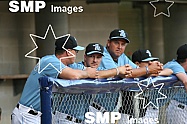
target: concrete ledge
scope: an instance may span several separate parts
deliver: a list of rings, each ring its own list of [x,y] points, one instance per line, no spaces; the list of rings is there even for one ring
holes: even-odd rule
[[[13,75],[0,75],[0,80],[9,80],[14,79],[12,80],[17,79],[27,79],[29,75],[27,74],[17,74]]]

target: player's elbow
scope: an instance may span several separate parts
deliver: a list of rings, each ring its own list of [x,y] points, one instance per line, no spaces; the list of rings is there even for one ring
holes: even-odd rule
[[[187,80],[184,80],[182,81],[185,86],[187,86]]]
[[[76,80],[80,79],[80,78],[79,74],[73,73],[72,73],[70,77],[71,80]]]
[[[79,74],[78,74],[74,72],[70,73],[68,73],[64,74],[66,73],[62,73],[57,77],[64,79],[71,80],[75,80],[80,79],[80,78]]]

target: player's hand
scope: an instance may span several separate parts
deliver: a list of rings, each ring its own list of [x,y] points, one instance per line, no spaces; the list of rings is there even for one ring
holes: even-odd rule
[[[87,72],[88,78],[97,78],[98,74],[98,71],[96,71],[96,68],[87,67],[85,70]]]
[[[149,74],[159,74],[163,69],[163,64],[157,61],[153,61],[155,62],[149,62],[148,68],[149,70]]]
[[[132,72],[132,67],[128,64],[126,64],[126,65],[118,67],[119,71],[119,74],[124,75],[126,77],[127,77],[131,76]]]

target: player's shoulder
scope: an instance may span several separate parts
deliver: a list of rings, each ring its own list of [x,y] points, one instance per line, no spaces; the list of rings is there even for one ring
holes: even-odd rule
[[[43,57],[39,60],[42,61],[61,61],[54,55],[47,55]]]
[[[171,66],[180,66],[180,65],[177,61],[173,59],[173,60],[167,62],[164,66],[164,67]]]
[[[74,63],[67,66],[74,69],[84,70],[85,68],[84,64],[82,63],[84,62],[77,62],[79,63]]]
[[[42,59],[55,58],[57,58],[54,54],[52,55],[46,55],[41,58]]]

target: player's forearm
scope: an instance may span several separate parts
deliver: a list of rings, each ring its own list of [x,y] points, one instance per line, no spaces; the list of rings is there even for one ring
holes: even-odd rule
[[[184,73],[177,73],[176,75],[178,78],[184,85],[186,91],[187,93],[187,75]]]
[[[164,69],[158,74],[164,76],[168,76],[172,74],[174,72],[170,69],[166,68]]]
[[[117,74],[118,73],[116,68],[108,70],[103,70],[98,72],[98,77],[96,78],[107,78],[116,76]]]
[[[69,70],[65,72],[63,71],[59,74],[59,78],[73,80],[84,78],[88,78],[89,76],[87,72],[87,71],[78,70],[72,69],[67,69]]]
[[[132,73],[130,77],[130,78],[134,78],[143,76],[147,74],[148,72],[147,71],[149,70],[146,70],[146,67],[142,67],[140,68],[134,69],[133,68]]]

